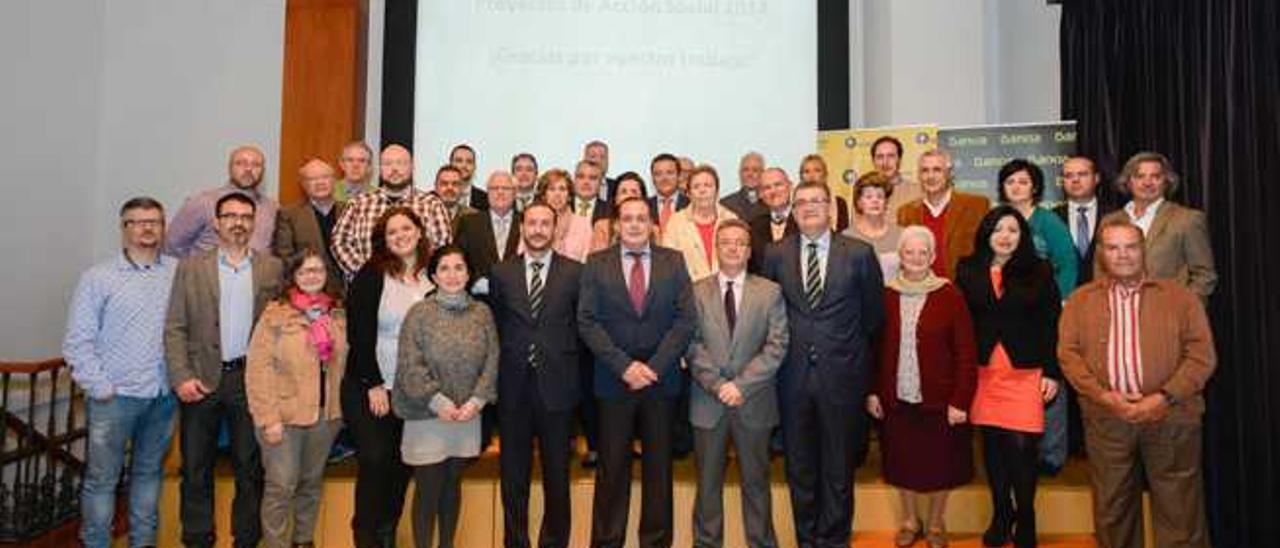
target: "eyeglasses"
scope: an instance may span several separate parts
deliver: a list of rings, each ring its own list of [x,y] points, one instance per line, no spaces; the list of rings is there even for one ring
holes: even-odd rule
[[[164,222],[163,220],[155,219],[129,219],[122,221],[125,228],[156,228],[162,226]]]
[[[828,199],[823,198],[821,199],[802,199],[793,201],[793,205],[798,208],[825,206],[829,203]]]
[[[251,222],[255,218],[254,214],[245,214],[223,213],[216,216],[220,219],[226,221]]]
[[[721,239],[716,242],[718,246],[723,247],[737,247],[742,248],[749,247],[749,242],[744,239]]]

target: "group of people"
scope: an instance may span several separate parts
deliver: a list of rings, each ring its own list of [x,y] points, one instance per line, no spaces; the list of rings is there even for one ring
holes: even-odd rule
[[[974,478],[972,431],[977,428],[994,509],[983,545],[1034,546],[1036,478],[1066,461],[1067,399],[1078,398],[1094,489],[1096,537],[1103,547],[1140,546],[1142,486],[1150,486],[1158,544],[1207,547],[1199,458],[1203,386],[1216,365],[1204,304],[1216,284],[1204,215],[1168,200],[1178,181],[1167,158],[1144,152],[1129,159],[1116,181],[1133,199],[1113,212],[1096,199],[1102,176],[1089,158],[1073,156],[1063,166],[1066,202],[1053,211],[1039,207],[1047,184],[1040,166],[1014,159],[999,172],[999,204],[953,189],[949,154],[939,148],[922,154],[913,181],[901,174],[902,144],[885,136],[871,147],[876,170],[859,178],[847,203],[828,188],[826,163],[816,154],[802,160],[799,185],[756,152],[742,156],[739,189],[722,199],[717,169],[668,154],[655,155],[648,169],[654,196],[636,171],[608,177],[608,145],[589,142],[574,169],[539,170],[535,155],[522,153],[477,185],[475,149],[455,146],[427,192],[414,185],[411,152],[396,144],[381,150],[375,186],[372,149],[354,141],[340,151],[341,178],[324,160],[311,159],[298,170],[305,201],[283,208],[259,192],[264,166],[262,151],[248,145],[231,151],[227,184],[196,194],[167,222],[162,204],[147,197],[131,199],[121,207],[122,252],[84,272],[72,300],[63,352],[88,400],[89,450],[82,499],[84,545],[108,546],[118,482],[129,454],[130,545],[155,546],[161,465],[178,413],[183,544],[214,545],[213,470],[224,423],[235,477],[232,529],[236,546],[311,546],[330,446],[344,424],[358,449],[352,537],[356,547],[393,546],[410,480],[416,485],[411,521],[416,546],[452,546],[461,511],[461,475],[498,429],[505,546],[530,546],[529,495],[535,451],[541,466],[543,517],[536,536],[538,546],[568,546],[571,527],[569,472],[578,428],[587,440],[583,464],[596,467],[590,544],[621,547],[627,537],[633,458],[641,460],[640,546],[670,546],[673,538],[673,458],[692,452],[698,476],[693,522],[695,546],[723,545],[723,482],[731,443],[740,474],[745,539],[753,547],[776,546],[769,477],[771,450],[783,454],[797,544],[806,547],[848,546],[854,513],[853,474],[875,429],[886,481],[901,492],[899,545],[946,546],[946,493]]]

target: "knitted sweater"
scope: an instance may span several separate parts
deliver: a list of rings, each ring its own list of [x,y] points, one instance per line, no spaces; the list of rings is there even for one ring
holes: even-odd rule
[[[499,347],[496,327],[490,309],[484,304],[466,297],[464,306],[459,309],[449,309],[432,294],[409,309],[401,327],[397,370],[392,392],[392,408],[396,415],[406,420],[416,420],[437,418],[431,401],[442,395],[459,407],[474,398],[482,405],[496,401]]]

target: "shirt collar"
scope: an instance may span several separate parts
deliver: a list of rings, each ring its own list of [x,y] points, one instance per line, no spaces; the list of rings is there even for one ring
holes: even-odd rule
[[[126,250],[122,249],[119,257],[117,257],[116,263],[117,269],[121,270],[140,271],[150,270],[155,267],[164,266],[168,265],[172,259],[169,258],[162,253],[158,253],[154,263],[146,264],[138,264],[127,254]]]
[[[228,257],[221,248],[217,248],[217,259],[219,264],[228,267],[235,273],[239,273],[252,264],[252,249],[245,256],[243,261],[239,267],[231,264]]]
[[[937,217],[943,214],[949,204],[953,194],[953,189],[948,189],[941,202],[941,204],[935,207],[927,198],[922,198],[922,201],[926,207],[930,212],[932,216]]]
[[[791,212],[791,206],[788,204],[783,211],[781,219],[778,217],[778,213],[776,211],[770,210],[770,217],[771,221],[776,222],[784,222],[790,216]]]
[[[637,252],[641,253],[642,258],[648,258],[651,254],[651,244],[647,244],[642,248],[638,250],[632,250],[623,245],[619,244],[620,250],[623,257],[627,258],[629,253]]]
[[[491,209],[489,210],[492,221],[500,221],[509,223],[513,217],[514,208],[507,210],[506,214],[500,214],[496,212],[496,210]]]
[[[260,194],[259,192],[260,184],[250,189],[245,189],[238,186],[233,183],[229,182],[224,188],[229,192],[238,192],[251,198],[256,203],[260,201]]]
[[[1068,199],[1067,204],[1069,211],[1073,213],[1077,211],[1081,207],[1085,207],[1091,211],[1097,207],[1097,197],[1095,196],[1084,202],[1078,202]]]
[[[1153,217],[1163,203],[1165,198],[1161,197],[1154,201],[1145,209],[1144,214],[1140,217],[1134,215],[1136,209],[1134,201],[1130,200],[1124,207],[1124,209],[1131,219],[1135,220],[1148,217]]]
[[[554,257],[554,252],[549,249],[540,257],[536,258],[530,253],[525,253],[524,256],[525,267],[529,269],[534,262],[540,262],[543,266],[543,272],[546,272]]]
[[[740,292],[745,283],[746,271],[745,269],[736,276],[730,278],[722,273],[724,272],[718,272],[717,275],[720,287],[723,292],[728,282],[733,282],[735,286]]]
[[[820,251],[824,251],[828,249],[831,241],[831,231],[824,230],[817,238],[811,238],[803,234],[800,235],[801,244],[805,247],[810,243],[816,243]]]

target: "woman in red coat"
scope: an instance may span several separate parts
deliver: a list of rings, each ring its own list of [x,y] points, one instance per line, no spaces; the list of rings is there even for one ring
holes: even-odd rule
[[[885,290],[886,324],[879,340],[879,365],[874,387],[867,399],[868,413],[882,421],[880,443],[885,481],[898,488],[902,503],[903,522],[894,541],[899,546],[908,546],[923,537],[931,548],[947,546],[944,520],[945,504],[949,490],[968,483],[973,477],[971,434],[966,420],[976,385],[976,348],[971,320],[962,293],[946,279],[935,276],[931,268],[936,246],[932,233],[921,225],[905,228],[899,240],[900,269],[896,278],[889,279]],[[927,522],[922,523],[919,510],[926,499],[929,507]]]

